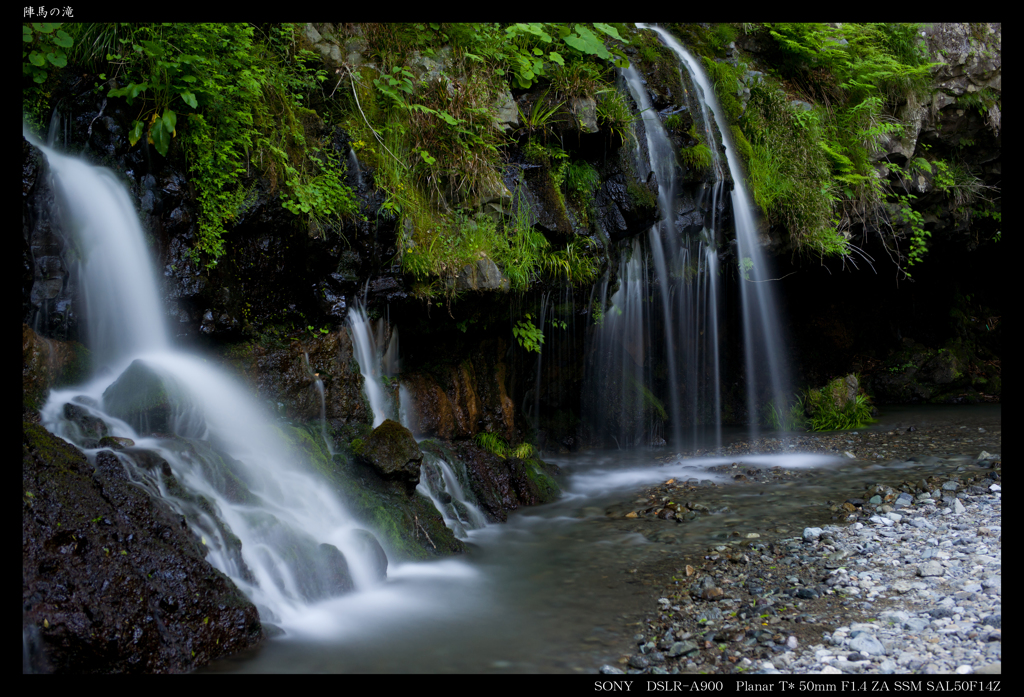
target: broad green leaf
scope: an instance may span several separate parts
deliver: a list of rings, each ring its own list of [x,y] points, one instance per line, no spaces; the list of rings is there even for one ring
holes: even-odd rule
[[[175,132],[176,122],[176,113],[168,108],[165,109],[162,119],[164,126],[168,133],[172,134]]]
[[[192,92],[188,91],[183,91],[180,96],[184,102],[189,106],[194,109],[198,106],[197,100],[195,96]]]
[[[32,51],[29,56],[29,61],[34,65],[38,67],[43,67],[46,62],[45,56],[37,51]]]
[[[31,29],[27,26],[23,26],[23,42],[31,42],[33,38],[33,33]]]
[[[564,60],[562,56],[557,52],[553,51],[549,53],[549,59],[554,62],[561,66],[564,66]]]
[[[46,57],[49,62],[58,68],[62,68],[66,66],[67,62],[66,56],[63,51],[59,51],[55,52],[47,53]]]
[[[622,38],[616,29],[607,24],[595,22],[592,25],[597,29],[617,40],[627,43],[629,42]]]
[[[144,125],[142,121],[136,120],[133,124],[132,128],[129,133],[130,146],[134,146],[141,138]]]
[[[67,33],[62,30],[58,30],[55,37],[54,42],[57,45],[63,48],[69,48],[73,45],[73,41],[71,37]]]
[[[166,157],[169,148],[171,137],[170,132],[166,130],[163,120],[158,120],[150,129],[150,136],[156,149],[161,155]]]

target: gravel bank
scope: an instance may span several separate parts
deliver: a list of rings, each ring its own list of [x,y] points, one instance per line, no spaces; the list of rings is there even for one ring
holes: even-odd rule
[[[850,490],[820,503],[819,522],[794,519],[787,524],[771,521],[734,530],[732,539],[695,553],[681,550],[658,569],[663,592],[648,617],[636,627],[633,644],[616,664],[603,665],[600,672],[651,673],[998,673],[1001,669],[1001,438],[998,422],[982,427],[952,423],[898,423],[868,431],[764,440],[724,448],[738,460],[716,469],[732,475],[733,485],[669,481],[644,491],[632,506],[610,507],[608,517],[636,521],[689,520],[702,514],[712,521],[724,493],[742,491],[742,487],[781,487],[787,481],[821,474],[752,466],[743,462],[744,454],[792,451],[832,453],[850,460]]]

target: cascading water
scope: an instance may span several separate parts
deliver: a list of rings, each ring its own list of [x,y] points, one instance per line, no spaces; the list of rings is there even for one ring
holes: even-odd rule
[[[42,425],[96,457],[99,435],[129,438],[135,445],[116,452],[131,479],[178,509],[208,551],[208,561],[228,575],[255,602],[263,620],[288,627],[303,623],[316,602],[352,589],[374,587],[381,577],[380,550],[323,484],[309,471],[307,462],[286,444],[278,427],[256,408],[243,387],[201,358],[174,350],[168,339],[153,270],[142,231],[126,193],[112,173],[46,147],[25,134],[44,153],[50,166],[64,224],[74,233],[81,251],[81,276],[86,295],[85,320],[99,369],[90,382],[75,388],[54,390],[41,412]]]
[[[684,226],[681,206],[686,196],[677,190],[675,149],[650,101],[640,74],[631,66],[621,73],[640,111],[645,134],[646,156],[638,139],[635,155],[641,180],[649,162],[657,178],[659,222],[622,254],[618,269],[618,289],[607,299],[609,277],[601,282],[600,307],[610,307],[592,338],[593,357],[588,364],[588,388],[595,399],[583,405],[595,433],[609,435],[619,446],[661,443],[660,426],[666,424],[677,443],[689,434],[694,444],[721,445],[722,378],[721,307],[724,297],[719,288],[720,199],[727,175],[733,182],[732,207],[741,280],[740,285],[748,415],[752,438],[758,432],[758,405],[770,401],[778,409],[786,408],[789,384],[766,259],[761,250],[751,202],[727,125],[710,85],[699,64],[667,31],[639,23],[638,28],[654,30],[676,55],[694,87],[696,99],[688,107],[702,128],[712,156],[708,182],[696,206],[705,210],[702,230],[696,231],[691,218]],[[727,151],[724,163],[718,154],[715,124]]]
[[[470,491],[464,468],[460,468],[459,476],[450,464],[433,453],[426,451],[424,456],[419,483],[416,488],[419,493],[430,498],[444,519],[445,525],[451,529],[459,539],[468,540],[467,531],[484,527],[488,522],[473,497],[465,492]]]
[[[364,379],[364,389],[371,406],[373,414],[373,427],[375,428],[393,415],[394,407],[381,379],[384,372],[390,376],[397,372],[397,330],[392,331],[391,341],[385,350],[385,327],[381,319],[375,324],[370,320],[362,303],[353,303],[346,320],[352,336],[355,356]]]
[[[313,371],[309,363],[308,352],[304,352],[304,362],[307,372],[314,378],[314,385],[318,393],[321,407],[320,412],[321,434],[329,454],[333,457],[336,453],[333,444],[332,439],[328,437],[326,425],[326,404],[325,389],[322,381],[317,373]]]
[[[643,119],[647,156],[658,180],[658,223],[652,226],[645,240],[636,240],[620,261],[617,275],[619,286],[592,339],[594,358],[588,365],[588,386],[594,398],[585,405],[594,432],[607,434],[620,446],[661,443],[669,436],[679,442],[688,435],[694,442],[712,440],[715,445],[721,444],[718,263],[714,212],[722,179],[719,167],[713,184],[710,223],[696,234],[686,234],[676,228],[680,208],[675,173],[677,166],[673,146],[649,100],[641,77],[631,66],[622,73]],[[647,164],[638,139],[635,155],[639,173],[644,172]],[[600,307],[607,307],[608,276],[601,282]],[[667,424],[672,433],[662,433],[661,424]]]
[[[758,421],[757,404],[767,396],[778,410],[784,410],[789,400],[789,377],[785,362],[776,306],[771,287],[767,260],[763,254],[754,216],[752,201],[743,176],[743,169],[730,135],[730,129],[710,83],[699,62],[671,34],[657,26],[638,24],[639,28],[653,30],[676,55],[701,93],[701,103],[711,110],[725,147],[728,167],[734,184],[732,197],[738,255],[742,277],[740,284],[746,366],[748,415],[753,437],[756,433]],[[714,143],[709,120],[704,118],[709,143]],[[711,148],[717,162],[716,148]]]

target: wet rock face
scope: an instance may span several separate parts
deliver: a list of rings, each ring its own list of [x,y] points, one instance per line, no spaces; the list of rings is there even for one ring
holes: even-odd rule
[[[255,388],[259,399],[290,418],[308,421],[319,420],[321,415],[320,395],[314,384],[319,378],[324,386],[327,421],[335,425],[355,423],[369,424],[373,421],[372,412],[363,390],[363,379],[354,356],[351,338],[347,330],[343,329],[298,341],[294,341],[283,347],[249,344],[238,345],[229,350],[229,358]]]
[[[22,306],[23,322],[45,336],[65,340],[78,340],[80,313],[77,286],[72,282],[71,261],[75,254],[73,246],[64,236],[55,207],[55,195],[45,171],[45,159],[40,151],[23,139],[22,238]]]
[[[94,469],[77,449],[34,424],[23,424],[23,633],[31,650],[25,661],[27,670],[78,673],[147,672],[186,672],[234,652],[256,645],[263,636],[257,610],[229,580],[206,562],[202,545],[171,511],[128,480],[123,467],[111,451],[100,451]]]
[[[504,458],[486,451],[468,440],[452,443],[452,452],[466,465],[471,487],[488,518],[496,522],[505,522],[509,512],[524,506],[536,505],[557,499],[560,492],[551,477],[551,473],[538,460],[523,460],[512,457]]]
[[[22,369],[23,383],[23,408],[34,412],[43,406],[50,388],[61,385],[75,383],[83,377],[88,365],[89,351],[79,343],[45,339],[34,331],[28,325],[23,325],[22,343],[23,357]]]
[[[403,375],[402,381],[413,403],[413,429],[417,434],[448,439],[470,437],[482,431],[496,432],[507,440],[514,440],[516,431],[515,407],[508,393],[509,371],[503,359],[507,347],[502,339],[483,341],[468,359],[456,364],[434,366],[430,372],[412,372]]]

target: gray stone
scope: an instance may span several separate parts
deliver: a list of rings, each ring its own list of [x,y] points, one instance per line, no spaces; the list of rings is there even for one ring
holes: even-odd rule
[[[682,642],[675,642],[671,647],[668,653],[668,656],[673,657],[684,656],[698,651],[699,649],[696,643],[689,641],[684,641]]]
[[[945,574],[942,565],[937,561],[930,561],[923,564],[918,567],[918,575],[923,577],[936,576],[941,576]]]
[[[883,655],[885,652],[884,646],[872,635],[865,632],[859,634],[850,641],[849,646],[851,649],[866,655]]]
[[[455,283],[457,290],[491,290],[508,291],[510,287],[510,281],[501,271],[494,261],[484,255],[474,264],[468,264],[460,271]]]
[[[823,531],[822,528],[816,527],[806,527],[803,532],[803,539],[806,541],[810,541],[817,540],[821,535]]]
[[[573,98],[571,105],[572,111],[575,117],[579,130],[585,133],[597,133],[599,130],[597,123],[596,102],[593,97],[586,97],[582,98]]]

